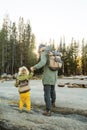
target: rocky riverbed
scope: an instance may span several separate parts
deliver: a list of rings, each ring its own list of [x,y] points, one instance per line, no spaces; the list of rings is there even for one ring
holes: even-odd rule
[[[26,113],[25,108],[24,111],[21,113],[20,113],[18,108],[19,96],[17,88],[14,87],[14,81],[10,81],[0,82],[0,130],[87,130],[87,88],[69,88],[66,86],[62,88],[56,86],[56,108],[52,108],[52,116],[50,117],[43,116],[42,113],[45,107],[43,96],[43,88],[41,80],[32,80],[30,81],[31,91],[31,95],[32,109],[30,113]],[[62,81],[60,78],[60,82]]]

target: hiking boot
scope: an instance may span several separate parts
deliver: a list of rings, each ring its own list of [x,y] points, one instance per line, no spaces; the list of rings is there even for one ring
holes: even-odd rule
[[[19,110],[19,113],[22,113],[23,111],[24,110]]]
[[[28,110],[24,111],[27,113],[30,113],[30,111]]]
[[[31,110],[25,110],[25,113],[33,114],[33,111]]]
[[[52,102],[52,107],[56,108],[54,107],[56,107],[54,102],[53,104]]]
[[[51,116],[51,112],[49,111],[44,111],[42,114],[46,116]]]

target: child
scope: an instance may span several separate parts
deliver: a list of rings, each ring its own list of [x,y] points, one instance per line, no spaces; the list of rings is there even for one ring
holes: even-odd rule
[[[28,113],[31,109],[30,93],[29,79],[33,76],[33,73],[29,74],[29,73],[28,69],[24,66],[19,68],[18,76],[16,80],[15,86],[19,88],[18,89],[20,95],[20,99],[19,106],[20,112],[22,112],[24,104],[26,104],[26,110]]]

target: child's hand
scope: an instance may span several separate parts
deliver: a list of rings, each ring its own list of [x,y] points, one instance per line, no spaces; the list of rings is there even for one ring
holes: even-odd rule
[[[30,69],[33,73],[34,71],[34,67],[31,67]]]

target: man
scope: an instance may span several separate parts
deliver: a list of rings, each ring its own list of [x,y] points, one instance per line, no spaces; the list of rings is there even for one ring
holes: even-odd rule
[[[52,105],[55,106],[56,95],[55,90],[55,86],[57,79],[57,72],[59,71],[54,71],[50,70],[50,68],[48,66],[48,61],[49,63],[48,58],[48,53],[50,49],[51,51],[51,47],[49,46],[46,47],[45,45],[41,44],[39,47],[38,51],[40,55],[40,59],[39,63],[38,63],[32,67],[31,66],[31,71],[33,71],[37,69],[39,69],[43,67],[44,67],[43,78],[42,76],[42,81],[44,88],[44,100],[46,105],[46,109],[43,113],[43,115],[50,116],[51,116],[51,107]]]

